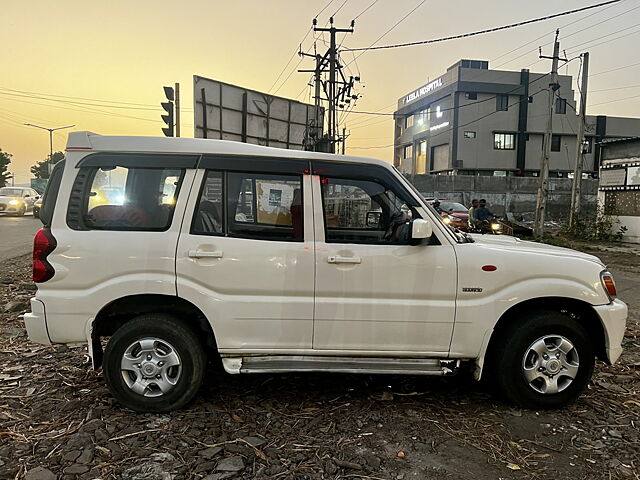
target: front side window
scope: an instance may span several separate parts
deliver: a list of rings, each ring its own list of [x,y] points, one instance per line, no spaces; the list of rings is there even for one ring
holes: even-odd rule
[[[227,177],[228,192],[226,191],[228,235],[233,236],[270,240],[303,241],[303,226],[302,179],[300,175],[281,175],[228,172]]]
[[[515,134],[501,133],[494,133],[494,149],[499,150],[515,150]]]
[[[404,244],[408,244],[410,233],[410,221],[416,214],[390,189],[377,182],[369,181],[322,177],[322,191],[325,225],[325,233],[326,241],[330,243]]]
[[[82,222],[86,228],[100,230],[142,230],[159,231],[166,230],[170,225],[177,197],[184,173],[184,169],[161,168],[131,168],[118,166],[112,167],[91,168],[89,174],[92,179],[90,185],[83,198],[83,211]]]

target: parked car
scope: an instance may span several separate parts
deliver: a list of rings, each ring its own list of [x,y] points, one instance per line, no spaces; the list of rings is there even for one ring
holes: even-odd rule
[[[11,214],[17,216],[23,216],[28,211],[32,210],[35,202],[41,197],[35,190],[25,187],[2,187],[0,190],[0,214]]]
[[[469,235],[448,228],[412,185],[393,166],[383,161],[206,139],[113,137],[81,132],[69,134],[65,160],[54,167],[40,214],[44,227],[34,237],[33,276],[39,288],[24,319],[30,340],[40,343],[87,344],[95,368],[102,367],[110,391],[122,405],[140,411],[165,411],[180,408],[194,397],[204,378],[207,359],[218,360],[229,374],[321,371],[377,374],[452,375],[468,364],[477,380],[486,380],[495,392],[520,405],[533,408],[558,407],[577,399],[591,377],[596,357],[611,363],[619,358],[628,307],[616,297],[615,280],[597,257],[572,250],[500,236]],[[93,201],[104,184],[122,189],[122,199]]]
[[[35,219],[39,219],[39,214],[42,207],[42,198],[40,198],[34,202],[33,209],[33,218]]]
[[[440,214],[444,223],[458,229],[464,231],[468,231],[468,208],[458,202],[446,201],[440,201],[439,207],[441,211]],[[432,206],[435,200],[430,202]]]

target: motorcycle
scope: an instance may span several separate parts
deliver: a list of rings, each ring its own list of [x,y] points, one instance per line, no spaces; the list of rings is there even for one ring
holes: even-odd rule
[[[472,233],[487,234],[491,234],[496,235],[501,234],[501,225],[497,218],[495,217],[490,219],[480,220],[476,221],[475,224],[468,230]]]

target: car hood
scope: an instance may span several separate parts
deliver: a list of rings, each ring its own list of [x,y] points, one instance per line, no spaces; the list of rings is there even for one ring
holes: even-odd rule
[[[472,234],[471,236],[477,244],[492,246],[502,250],[507,250],[516,252],[540,254],[555,256],[578,258],[599,264],[604,268],[604,263],[596,256],[567,248],[554,246],[542,243],[521,240],[515,237],[504,235],[490,235]]]
[[[3,196],[0,195],[0,202],[5,203],[7,203],[12,200],[21,200],[19,197]]]

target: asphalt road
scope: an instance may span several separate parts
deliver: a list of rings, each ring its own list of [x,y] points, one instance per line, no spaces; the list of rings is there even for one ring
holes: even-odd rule
[[[31,213],[27,213],[24,217],[17,217],[0,215],[0,261],[28,253],[32,251],[34,234],[43,226],[39,219],[34,219]]]

